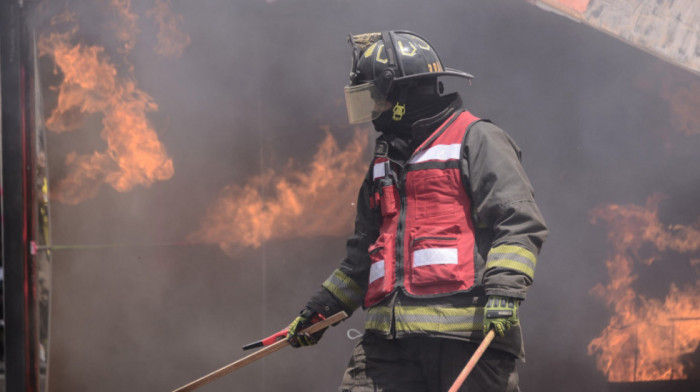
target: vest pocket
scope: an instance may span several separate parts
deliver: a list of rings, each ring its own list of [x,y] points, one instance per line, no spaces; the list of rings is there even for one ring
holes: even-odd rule
[[[367,307],[379,301],[392,291],[395,282],[394,263],[395,235],[385,233],[380,236],[375,243],[370,246],[368,250],[371,261],[368,284],[368,288],[364,303]]]
[[[410,249],[410,270],[407,274],[411,288],[411,292],[418,295],[424,295],[441,294],[460,290],[465,288],[465,272],[469,267],[465,265],[469,259],[466,255],[459,227],[455,225],[441,230],[429,229],[418,227],[412,230]]]
[[[457,186],[453,175],[449,174],[434,175],[436,176],[416,178],[414,183],[413,190],[415,197],[415,213],[416,219],[421,219],[444,215],[450,215],[456,213],[458,205],[455,201],[459,196],[455,190]]]
[[[393,216],[397,214],[398,210],[398,192],[396,188],[391,181],[387,181],[388,185],[382,184],[381,188],[381,211],[383,216]],[[384,182],[383,180],[380,182]]]

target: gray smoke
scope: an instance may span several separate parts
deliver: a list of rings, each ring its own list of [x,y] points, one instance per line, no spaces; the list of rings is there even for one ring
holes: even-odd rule
[[[604,261],[609,252],[604,227],[590,224],[588,212],[599,204],[641,204],[656,191],[669,196],[659,207],[662,222],[691,224],[700,214],[696,193],[700,177],[700,137],[673,131],[669,106],[660,93],[665,77],[683,84],[698,83],[697,77],[599,32],[528,4],[504,0],[371,1],[367,0],[219,0],[175,1],[171,11],[183,16],[181,27],[192,39],[179,59],[155,54],[157,29],[145,15],[151,3],[134,2],[140,33],[127,58],[140,87],[154,98],[160,108],[149,116],[175,165],[173,179],[123,193],[103,185],[97,197],[74,206],[52,203],[53,244],[159,244],[180,241],[196,230],[210,203],[228,184],[245,184],[248,178],[266,169],[283,167],[289,159],[308,164],[324,134],[319,128],[327,123],[342,146],[353,137],[345,117],[342,91],[350,63],[346,34],[405,28],[426,36],[449,67],[465,70],[477,76],[464,102],[474,114],[490,119],[510,133],[524,152],[523,162],[536,190],[538,202],[552,231],[539,260],[535,283],[522,311],[528,359],[520,368],[522,390],[563,391],[603,390],[606,381],[585,349],[608,322],[608,310],[587,291],[608,279]],[[50,372],[50,391],[169,391],[246,355],[239,347],[284,328],[344,255],[344,238],[324,237],[267,242],[257,249],[242,249],[232,258],[213,245],[111,247],[54,252]],[[359,314],[327,332],[320,346],[299,350],[287,349],[204,387],[201,391],[335,391],[354,343],[345,336],[349,328],[362,329],[363,314]],[[107,2],[88,3],[72,0],[45,12],[69,10],[78,14],[81,40],[106,46],[106,52],[117,62],[120,44],[108,28],[115,15],[105,12]],[[97,118],[91,118],[82,131],[69,135],[49,134],[48,150],[52,185],[65,175],[64,159],[69,151],[89,152],[104,149]],[[684,277],[661,269],[642,281],[661,295],[670,282]],[[48,87],[59,80],[46,58],[42,62],[47,113],[55,104],[55,92]],[[49,27],[47,17],[37,30]]]

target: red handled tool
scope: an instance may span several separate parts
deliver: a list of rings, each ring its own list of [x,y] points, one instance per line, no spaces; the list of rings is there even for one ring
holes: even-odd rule
[[[286,338],[288,330],[286,328],[268,337],[258,341],[247,344],[242,347],[243,350],[248,350],[254,348],[263,347],[271,345],[276,342],[282,340]],[[317,313],[314,317],[310,320],[311,324],[315,324],[326,318]]]
[[[268,337],[258,341],[247,344],[242,347],[243,350],[247,350],[260,347],[268,346],[278,341],[285,339],[287,334],[287,329],[284,329]]]

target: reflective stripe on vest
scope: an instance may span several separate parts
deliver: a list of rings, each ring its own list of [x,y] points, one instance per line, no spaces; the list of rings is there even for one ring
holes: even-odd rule
[[[433,160],[443,161],[452,160],[459,160],[461,149],[461,143],[454,143],[456,144],[444,145],[437,145],[429,148],[414,156],[409,163],[413,164]]]
[[[442,295],[467,291],[473,287],[475,278],[474,255],[474,232],[471,214],[471,202],[463,184],[459,166],[464,138],[470,126],[479,119],[465,111],[455,114],[441,126],[416,150],[399,175],[394,171],[396,167],[385,157],[377,156],[374,161],[373,174],[375,190],[374,197],[378,197],[382,218],[379,238],[368,248],[371,261],[367,293],[364,301],[365,307],[371,307],[397,288],[404,290],[408,295],[416,297]]]

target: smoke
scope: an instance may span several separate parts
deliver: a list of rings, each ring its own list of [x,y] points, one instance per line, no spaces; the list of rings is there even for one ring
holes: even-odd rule
[[[130,391],[172,390],[248,353],[239,350],[242,345],[282,329],[343,257],[348,220],[322,217],[329,198],[316,199],[307,193],[295,193],[313,207],[290,219],[340,225],[327,232],[305,231],[298,239],[291,229],[267,223],[271,233],[284,233],[257,237],[256,246],[238,246],[229,256],[216,245],[152,246],[160,243],[182,242],[214,213],[221,195],[263,197],[263,204],[278,201],[276,178],[296,172],[298,184],[309,180],[321,146],[335,139],[327,159],[359,159],[351,164],[367,168],[370,151],[359,152],[353,129],[346,124],[341,87],[346,83],[350,55],[346,35],[386,29],[409,29],[425,35],[436,48],[446,65],[477,76],[465,98],[467,108],[510,132],[524,152],[523,161],[552,232],[538,262],[537,279],[524,304],[522,318],[529,361],[520,367],[522,390],[601,391],[607,380],[587,353],[588,342],[600,334],[611,317],[604,303],[589,294],[591,288],[608,280],[606,231],[590,222],[587,212],[600,205],[641,205],[657,191],[668,196],[658,207],[659,221],[689,226],[700,216],[696,194],[699,175],[697,118],[678,113],[693,113],[697,102],[697,77],[590,28],[528,4],[503,0],[384,1],[248,0],[50,2],[38,24],[38,36],[51,37],[50,18],[68,9],[78,28],[70,44],[80,43],[82,51],[105,48],[94,57],[119,80],[134,84],[128,95],[144,102],[135,106],[150,142],[158,140],[157,168],[173,164],[169,175],[142,176],[128,187],[103,186],[110,173],[123,173],[109,142],[100,136],[111,114],[101,110],[82,112],[83,100],[60,119],[73,131],[47,134],[51,191],[60,190],[82,157],[106,159],[108,171],[79,177],[92,180],[92,197],[68,205],[51,193],[53,244],[134,244],[131,246],[53,252],[50,390]],[[336,389],[354,343],[344,335],[348,328],[362,328],[363,312],[329,331],[318,347],[283,351],[212,383],[206,390],[325,391]],[[41,57],[46,124],[69,89],[61,84],[67,76],[51,55]],[[649,298],[662,298],[677,277],[667,269],[653,267],[654,278],[664,283],[649,283]],[[351,210],[360,182],[352,175],[335,189],[342,208]],[[250,234],[241,228],[211,242],[239,243]],[[355,166],[327,166],[355,173]],[[685,272],[696,277],[697,261]],[[652,277],[641,273],[638,282],[652,282]],[[87,95],[100,98],[109,87]]]
[[[158,35],[157,33],[158,44],[156,48],[156,53],[163,56],[172,57],[180,57],[186,47],[190,44],[191,40],[190,36],[180,28],[183,19],[182,15],[174,14],[171,9],[173,3],[169,0],[155,0],[154,7],[146,13],[147,16],[153,18],[158,27]]]

